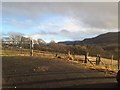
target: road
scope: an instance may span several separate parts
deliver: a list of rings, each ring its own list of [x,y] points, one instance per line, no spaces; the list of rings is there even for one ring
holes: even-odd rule
[[[114,75],[105,74],[104,72],[100,72],[96,70],[91,70],[87,68],[82,64],[81,63],[79,64],[72,63],[67,61],[55,58],[53,59],[45,58],[33,57],[35,58],[27,57],[9,57],[9,60],[8,57],[3,57],[3,78],[2,80],[3,84],[3,88],[117,88],[118,86]]]

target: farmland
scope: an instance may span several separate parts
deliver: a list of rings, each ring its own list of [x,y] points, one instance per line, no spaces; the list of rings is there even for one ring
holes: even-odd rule
[[[118,68],[118,61],[117,60],[113,60],[101,57],[101,62],[99,66],[99,67],[110,68],[112,71],[117,72]],[[14,50],[2,50],[2,54],[0,55],[5,56],[30,56],[30,54],[29,49],[23,49],[22,51],[18,49],[16,50],[12,49]],[[51,52],[45,51],[34,50],[33,55],[34,56],[45,57],[49,58],[47,57],[51,58],[55,58],[56,57],[57,59],[56,54],[55,52]],[[75,59],[71,61],[74,62],[78,63],[79,61],[84,62],[85,58],[85,56],[83,55],[72,55],[74,58]],[[68,55],[66,54],[61,53],[57,53],[59,58],[59,55],[61,59],[68,60]],[[94,62],[94,64],[93,62],[94,66],[95,68],[96,57],[92,56],[88,56],[89,61]],[[86,65],[90,66],[92,65],[88,62],[88,64]]]
[[[3,88],[47,88],[60,88],[65,87],[88,88],[86,87],[96,88],[107,87],[111,87],[115,88],[117,87],[117,83],[115,78],[116,74],[116,73],[113,74],[107,73],[106,74],[104,70],[100,70],[94,69],[88,64],[85,64],[81,61],[78,62],[78,61],[67,60],[65,55],[61,54],[58,55],[62,57],[61,58],[57,58],[54,53],[46,52],[39,52],[36,55],[34,51],[34,56],[28,56],[27,54],[23,56],[24,55],[18,54],[14,55],[14,56],[7,52],[11,52],[9,51],[5,51],[8,53],[7,56],[3,55],[2,60],[2,76],[3,76],[2,80],[3,84]],[[75,56],[76,58],[80,58],[80,60],[84,60],[84,56]],[[95,66],[93,67],[95,68]],[[87,87],[86,86],[87,84]],[[93,86],[94,84],[94,87]]]
[[[0,71],[1,79],[0,86],[2,83],[2,88],[63,88],[120,88],[119,81],[120,59],[119,52],[120,47],[118,41],[118,37],[120,33],[118,30],[118,3],[100,3],[96,2],[96,3],[89,2],[85,3],[81,2],[71,2],[72,0],[65,2],[54,2],[52,3],[48,1],[42,2],[7,2],[7,0],[0,4],[3,17],[1,19],[1,24],[0,51],[0,57],[1,65]]]

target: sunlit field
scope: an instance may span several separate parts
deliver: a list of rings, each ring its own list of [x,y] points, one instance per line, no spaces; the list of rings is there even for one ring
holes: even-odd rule
[[[36,57],[42,58],[40,57],[45,58],[52,58],[50,59],[58,58],[62,60],[63,60],[75,63],[79,63],[84,64],[85,56],[83,55],[73,55],[74,59],[75,60],[68,60],[68,55],[66,54],[58,53],[58,57],[56,57],[56,53],[55,52],[51,52],[41,51],[35,50],[33,53],[33,58]],[[83,66],[85,66],[92,69],[102,69],[106,70],[106,69],[111,71],[113,72],[117,72],[118,68],[118,61],[116,60],[112,60],[112,61],[111,63],[111,59],[103,58],[101,58],[101,64],[98,66],[95,65],[96,57],[93,57],[89,56],[88,59],[94,64],[92,65],[89,61],[88,63]],[[14,56],[19,56],[20,58],[20,56],[24,58],[24,57],[28,56],[28,57],[30,56],[29,49],[23,49],[22,51],[20,50],[2,50],[2,55],[1,53],[2,58],[3,56],[7,57]],[[3,59],[4,61],[4,58]]]
[[[99,80],[99,82],[103,82],[104,81],[104,83],[110,82],[109,78],[110,78],[115,82],[114,78],[116,74],[114,73],[108,73],[110,72],[105,73],[105,68],[96,68],[95,66],[93,67],[97,69],[96,70],[92,68],[90,64],[85,64],[81,61],[78,62],[60,58],[55,57],[55,54],[46,53],[48,54],[43,53],[45,54],[41,54],[38,56],[24,56],[18,55],[10,56],[2,56],[2,74],[3,78],[2,79],[3,87],[6,88],[24,88],[29,87],[34,88],[38,87],[45,88],[47,85],[47,88],[56,87],[65,87],[73,85],[74,88],[74,85],[79,85],[81,82],[86,84],[98,82],[97,79],[93,79],[92,78],[87,80],[88,79],[84,79],[84,75],[81,74],[86,73],[87,76],[85,77],[89,78],[92,74],[92,77],[94,74],[96,78],[99,76],[100,77],[106,78],[106,80]],[[80,75],[82,75],[82,80],[78,79],[73,80],[75,79],[73,78],[79,78]],[[75,80],[79,80],[80,81],[75,81]],[[68,77],[68,81],[66,81],[67,79]],[[62,54],[59,55],[62,56]],[[82,87],[84,87],[83,85]],[[75,83],[77,84],[74,84]]]

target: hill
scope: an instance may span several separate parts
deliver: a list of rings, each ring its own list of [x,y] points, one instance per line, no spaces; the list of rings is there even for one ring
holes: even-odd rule
[[[104,47],[108,46],[109,47],[117,47],[118,45],[118,35],[120,32],[107,32],[109,33],[105,33],[92,38],[87,38],[82,41],[72,41],[58,42],[59,43],[63,43],[69,45],[73,45],[73,44],[77,45],[81,44],[79,45],[96,45]]]
[[[99,47],[105,51],[108,57],[108,54],[110,54],[110,56],[113,55],[117,57],[118,57],[118,48],[119,50],[118,45],[118,37],[120,32],[107,32],[109,33],[105,33],[92,38],[87,38],[81,41],[70,41],[60,42],[58,43],[63,43],[69,45],[80,45],[87,46],[91,47],[98,52],[99,50],[98,51],[96,47]],[[91,50],[93,49],[90,49],[90,52],[93,52]]]
[[[75,43],[78,44],[100,44],[100,45],[108,43],[111,44],[112,43],[117,43],[118,42],[118,35],[120,32],[109,32],[107,33],[101,34],[95,37],[91,38],[87,38],[82,41],[69,41],[59,42],[57,43],[71,44]],[[117,42],[116,42],[116,41],[117,41]]]
[[[113,44],[117,44],[118,42],[118,32],[107,32],[109,33],[102,34],[97,36],[97,37],[85,39],[81,42],[85,44],[89,44],[102,45]]]

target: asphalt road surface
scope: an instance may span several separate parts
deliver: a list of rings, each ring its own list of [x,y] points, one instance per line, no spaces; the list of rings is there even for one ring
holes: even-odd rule
[[[96,70],[92,70],[85,68],[85,66],[81,64],[75,64],[64,60],[58,59],[39,58],[37,57],[32,58],[30,57],[9,57],[9,60],[8,57],[3,57],[3,76],[2,80],[3,84],[3,88],[118,88],[118,86],[116,80],[115,75],[113,75],[105,74],[104,72],[100,72]]]

